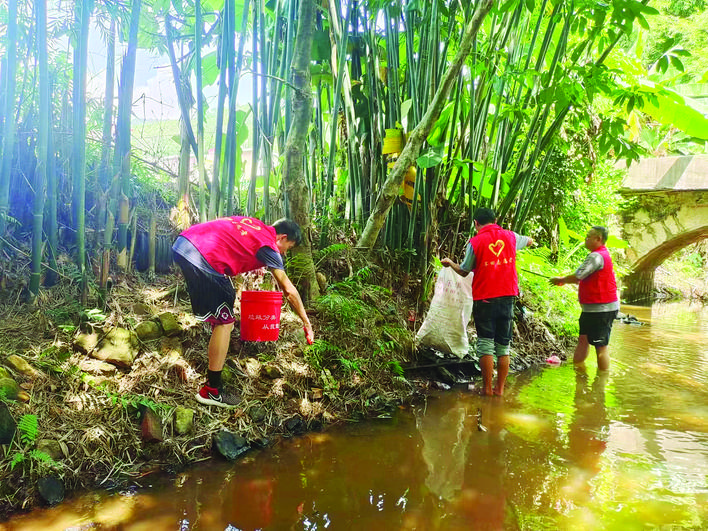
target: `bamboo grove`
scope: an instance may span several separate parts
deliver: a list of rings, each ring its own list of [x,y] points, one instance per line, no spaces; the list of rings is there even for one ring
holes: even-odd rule
[[[520,231],[528,221],[541,183],[553,181],[548,160],[565,151],[574,134],[590,130],[604,152],[620,159],[637,157],[636,147],[624,139],[625,121],[621,112],[600,112],[595,102],[599,96],[625,104],[629,93],[639,104],[644,96],[607,61],[655,9],[638,0],[521,0],[464,2],[457,0],[204,0],[195,4],[181,0],[59,0],[22,2],[7,0],[0,5],[0,109],[0,244],[11,257],[22,235],[31,235],[31,292],[38,293],[43,263],[47,282],[55,277],[57,246],[70,242],[83,283],[98,269],[98,284],[105,283],[113,259],[119,268],[129,267],[129,242],[135,230],[135,208],[140,172],[159,174],[175,192],[175,204],[152,207],[173,209],[184,224],[232,214],[256,215],[270,222],[285,214],[303,226],[308,240],[299,252],[306,297],[317,297],[312,250],[327,246],[334,229],[354,234],[361,249],[384,249],[398,255],[409,270],[425,271],[435,249],[455,232],[468,230],[471,210],[479,206],[493,206],[508,225]],[[139,151],[132,126],[137,49],[146,48],[166,58],[178,97],[181,118],[179,170],[173,175]],[[88,31],[99,31],[106,49],[105,94],[100,97],[86,93]],[[205,87],[216,87],[215,136],[205,136]],[[246,78],[251,84],[252,99],[246,109],[236,103]],[[245,173],[244,151],[250,143],[253,162]]]

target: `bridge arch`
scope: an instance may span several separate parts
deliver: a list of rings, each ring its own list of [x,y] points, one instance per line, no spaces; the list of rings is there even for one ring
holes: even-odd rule
[[[708,156],[687,156],[645,159],[631,167],[620,191],[627,203],[621,214],[622,236],[628,242],[627,257],[631,264],[631,271],[623,280],[623,298],[629,302],[651,299],[654,287],[654,271],[667,258],[681,249],[708,237]]]

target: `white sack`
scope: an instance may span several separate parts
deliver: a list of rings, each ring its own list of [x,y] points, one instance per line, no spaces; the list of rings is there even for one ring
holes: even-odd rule
[[[419,345],[427,346],[440,351],[454,354],[461,358],[468,354],[469,346],[467,329],[472,313],[473,304],[472,291],[472,272],[466,277],[462,277],[449,267],[443,267],[438,276],[432,301],[425,319],[416,336],[416,340]]]

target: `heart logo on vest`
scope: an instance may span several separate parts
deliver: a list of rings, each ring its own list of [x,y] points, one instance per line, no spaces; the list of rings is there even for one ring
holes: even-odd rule
[[[495,256],[499,257],[505,246],[505,244],[502,240],[498,240],[494,243],[488,245],[489,249]]]

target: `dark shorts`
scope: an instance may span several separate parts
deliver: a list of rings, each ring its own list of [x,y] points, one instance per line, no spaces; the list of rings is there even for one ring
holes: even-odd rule
[[[604,312],[582,312],[579,321],[580,335],[586,335],[588,339],[589,344],[596,347],[607,346],[609,342],[613,322],[617,316],[618,310]]]
[[[181,269],[185,278],[193,312],[198,319],[209,323],[213,325],[217,325],[233,323],[236,319],[233,310],[235,302],[235,291],[231,281],[228,277],[215,273],[211,274],[197,267],[178,253],[174,253],[174,259]]]
[[[509,345],[512,337],[512,325],[514,304],[517,297],[511,296],[506,296],[474,301],[473,306],[473,316],[478,337],[482,338],[493,339],[495,343],[506,346]]]

